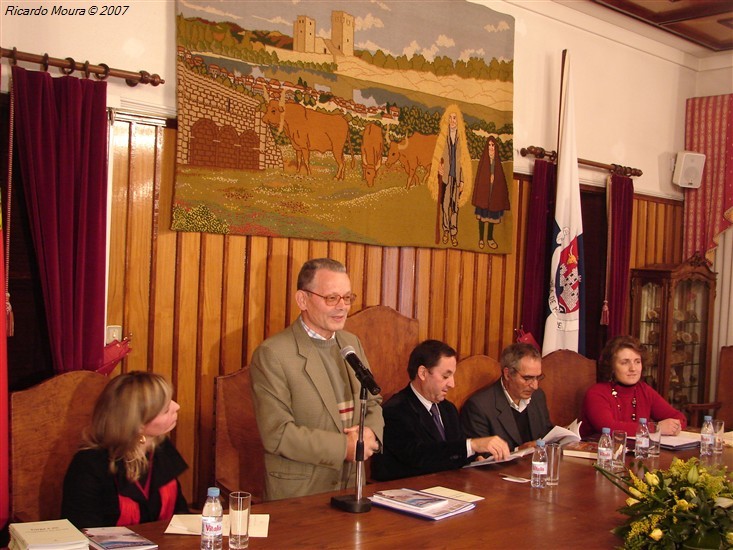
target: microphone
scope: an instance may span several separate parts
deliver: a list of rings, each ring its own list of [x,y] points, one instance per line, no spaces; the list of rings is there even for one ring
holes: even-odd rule
[[[353,346],[346,346],[340,350],[340,352],[345,361],[351,366],[354,371],[357,378],[360,382],[368,391],[374,395],[380,394],[381,389],[376,383],[370,370],[366,367],[364,365],[358,357]]]

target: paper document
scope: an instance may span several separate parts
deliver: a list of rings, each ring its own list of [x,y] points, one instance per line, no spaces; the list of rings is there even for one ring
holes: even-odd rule
[[[484,497],[440,486],[436,486],[426,489],[424,489],[423,492],[464,501],[467,502],[476,502],[484,499]]]
[[[164,533],[172,534],[201,535],[201,514],[177,514],[174,515]],[[267,537],[269,526],[269,514],[250,514],[248,535],[251,537]],[[223,520],[223,535],[229,537],[229,515],[224,513]]]

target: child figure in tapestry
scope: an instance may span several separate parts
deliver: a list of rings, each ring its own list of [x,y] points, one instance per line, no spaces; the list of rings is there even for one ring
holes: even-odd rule
[[[500,223],[506,210],[510,210],[509,193],[499,154],[497,142],[495,136],[489,136],[479,162],[473,192],[472,203],[475,207],[475,212],[478,222],[479,248],[483,249],[487,245],[492,249],[496,249],[498,245],[493,237],[494,225]],[[484,240],[484,232],[486,228],[486,236]]]

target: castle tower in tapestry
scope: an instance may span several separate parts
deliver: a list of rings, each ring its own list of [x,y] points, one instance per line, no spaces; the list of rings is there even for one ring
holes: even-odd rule
[[[331,40],[337,51],[343,55],[350,56],[354,56],[354,17],[346,12],[340,11],[333,11],[331,18],[332,29],[331,34]]]
[[[315,41],[316,37],[315,20],[306,16],[297,16],[295,23],[294,21],[293,40],[293,50],[299,52],[311,53],[315,52]]]

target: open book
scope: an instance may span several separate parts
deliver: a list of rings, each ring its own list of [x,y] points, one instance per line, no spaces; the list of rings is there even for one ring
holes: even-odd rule
[[[407,489],[378,491],[370,498],[374,504],[433,520],[439,520],[456,515],[474,508],[474,503],[452,498],[439,496],[422,491]]]
[[[560,426],[553,427],[543,438],[546,444],[556,442],[564,445],[568,443],[580,441],[581,437],[579,431],[581,423],[583,422],[576,419],[569,425],[565,428]]]
[[[516,450],[505,458],[497,461],[493,455],[483,459],[478,459],[463,466],[463,468],[469,468],[501,463],[513,460],[520,457],[534,453],[534,447],[531,446],[520,450]]]

